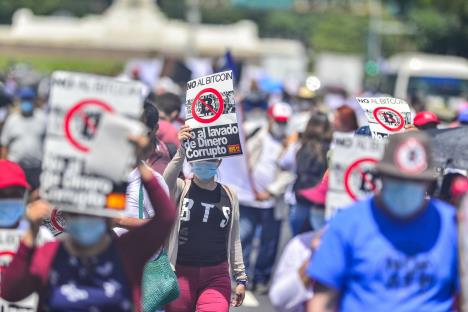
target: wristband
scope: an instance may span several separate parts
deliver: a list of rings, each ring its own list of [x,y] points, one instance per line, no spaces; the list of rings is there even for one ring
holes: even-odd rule
[[[237,281],[237,283],[238,285],[242,285],[247,288],[248,283],[247,280],[241,280]]]

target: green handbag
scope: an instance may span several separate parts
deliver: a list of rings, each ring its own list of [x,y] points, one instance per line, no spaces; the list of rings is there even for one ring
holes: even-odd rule
[[[180,292],[176,275],[171,266],[167,252],[163,249],[157,258],[147,262],[143,270],[142,287],[142,304],[143,312],[154,312],[157,310],[161,310],[166,305],[179,297]],[[141,182],[139,192],[139,218],[143,219],[143,187]]]

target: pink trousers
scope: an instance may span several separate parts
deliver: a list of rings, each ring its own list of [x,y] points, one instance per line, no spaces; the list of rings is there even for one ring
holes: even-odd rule
[[[165,307],[165,312],[228,312],[230,303],[231,289],[228,262],[223,263],[215,266],[201,267],[194,267],[177,265],[176,270],[180,291],[180,297]]]

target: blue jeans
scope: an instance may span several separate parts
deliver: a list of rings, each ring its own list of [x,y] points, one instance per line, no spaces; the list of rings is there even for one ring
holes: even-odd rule
[[[316,231],[322,228],[325,223],[324,214],[324,208],[319,208],[313,205],[306,205],[302,203],[298,203],[295,205],[291,205],[290,209],[289,220],[293,236],[312,230]]]
[[[240,205],[240,235],[243,251],[244,264],[248,273],[250,262],[250,256],[252,249],[252,244],[256,231],[257,227],[261,226],[260,245],[254,269],[254,275],[252,279],[252,284],[267,284],[270,279],[274,262],[276,257],[281,225],[281,221],[274,219],[274,208],[263,209]]]

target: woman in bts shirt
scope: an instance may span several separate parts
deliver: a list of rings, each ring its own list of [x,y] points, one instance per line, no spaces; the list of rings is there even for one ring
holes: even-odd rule
[[[185,180],[178,178],[182,168],[185,157],[185,151],[182,145],[164,172],[164,177],[168,185],[172,198],[176,201],[178,212],[177,220],[169,239],[168,252],[171,262],[175,266],[180,289],[180,297],[166,307],[166,312],[207,311],[214,311],[225,312],[229,311],[229,302],[232,306],[239,307],[243,301],[247,282],[239,234],[239,205],[236,194],[227,187],[215,181],[215,176],[221,160],[217,159],[205,161],[199,161],[192,163],[193,179]],[[183,126],[179,133],[179,139],[181,143],[190,137],[191,129],[187,126]],[[237,284],[234,297],[231,301],[231,288],[230,269]]]

